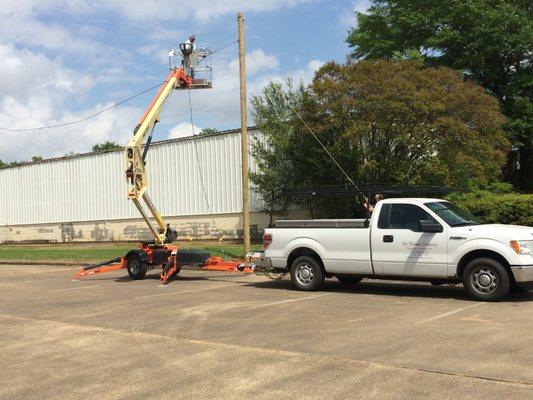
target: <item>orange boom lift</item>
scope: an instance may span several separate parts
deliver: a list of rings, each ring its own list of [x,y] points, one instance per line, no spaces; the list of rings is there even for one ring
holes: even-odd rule
[[[171,93],[175,90],[207,89],[212,87],[211,52],[207,49],[196,49],[192,35],[187,42],[180,44],[180,49],[169,51],[169,66],[170,72],[153,99],[134,130],[134,135],[125,148],[125,163],[128,199],[133,201],[154,237],[154,242],[141,243],[138,249],[131,250],[125,256],[95,264],[84,266],[73,276],[76,280],[82,277],[126,268],[131,279],[143,279],[148,269],[161,267],[160,284],[165,284],[180,271],[182,265],[195,265],[207,270],[226,271],[240,271],[251,272],[240,260],[225,261],[220,257],[210,257],[209,253],[197,250],[178,251],[178,245],[172,244],[177,239],[177,232],[166,223],[155,207],[147,193],[148,181],[145,166],[146,156],[152,140],[152,134],[161,112]],[[143,203],[155,221],[156,226],[153,225]],[[175,60],[181,61],[176,65]]]

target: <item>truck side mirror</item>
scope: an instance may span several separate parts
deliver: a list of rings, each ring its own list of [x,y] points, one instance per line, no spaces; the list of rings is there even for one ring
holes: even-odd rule
[[[432,220],[419,220],[419,232],[438,233],[443,232],[443,228],[441,224]]]

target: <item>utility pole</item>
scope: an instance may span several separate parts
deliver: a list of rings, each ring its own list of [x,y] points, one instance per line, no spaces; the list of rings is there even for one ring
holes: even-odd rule
[[[250,251],[250,237],[249,196],[248,147],[247,126],[247,109],[246,86],[245,57],[244,26],[244,15],[238,12],[238,32],[239,54],[240,88],[240,102],[241,124],[241,147],[242,169],[242,190],[243,236],[244,250],[245,254]]]

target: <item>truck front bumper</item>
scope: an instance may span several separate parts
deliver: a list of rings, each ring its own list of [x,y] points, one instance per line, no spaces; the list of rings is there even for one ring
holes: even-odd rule
[[[533,265],[523,265],[519,266],[510,266],[516,283],[520,286],[529,286],[533,285]]]

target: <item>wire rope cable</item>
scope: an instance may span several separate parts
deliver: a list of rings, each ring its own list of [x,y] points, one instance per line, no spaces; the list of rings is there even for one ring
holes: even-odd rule
[[[206,186],[203,177],[203,171],[201,165],[197,144],[195,139],[193,139],[193,145],[195,149],[195,153],[198,171],[203,194],[205,202],[207,206],[209,214],[218,237],[219,234],[218,242],[223,256],[225,256],[225,252],[222,243],[222,232],[217,226],[213,211],[211,206],[207,192]],[[191,129],[193,137],[197,136],[195,132],[194,123],[192,103],[191,96],[191,91],[189,87],[188,92],[189,118],[190,116]]]
[[[162,83],[158,83],[158,84],[151,87],[135,94],[95,113],[80,119],[64,123],[44,126],[33,128],[19,129],[15,129],[0,127],[0,131],[15,132],[24,132],[37,131],[47,129],[63,127],[72,125],[80,123],[96,117],[131,100],[140,96],[161,86]]]
[[[4,127],[0,127],[0,131],[16,133],[16,132],[20,133],[37,131],[56,128],[64,127],[73,125],[81,123],[96,117],[127,102],[132,100],[161,86],[162,83],[158,83],[158,84],[146,89],[120,101],[95,113],[89,115],[85,117],[75,120],[67,122],[56,124],[46,125],[38,127],[30,128],[25,128],[17,129]],[[211,54],[215,54],[224,50],[229,47],[238,42],[238,40],[235,40],[211,52]]]
[[[351,185],[352,184],[358,191],[359,189],[353,180],[330,152],[303,118],[293,105],[288,102],[289,106],[294,113],[319,144],[333,162],[342,173]],[[252,53],[247,53],[251,58],[257,65],[267,77],[271,82],[273,79],[268,73],[265,69],[255,58]],[[280,88],[278,88],[281,94],[285,97],[285,93],[282,92]]]

